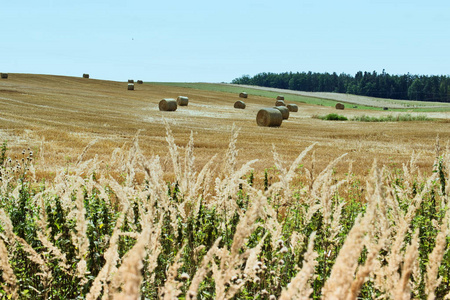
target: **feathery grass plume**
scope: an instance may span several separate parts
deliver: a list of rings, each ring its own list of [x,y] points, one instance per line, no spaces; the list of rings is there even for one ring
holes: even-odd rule
[[[208,184],[212,181],[211,168],[213,164],[217,157],[217,153],[204,165],[202,169],[198,174],[194,185],[189,194],[189,198],[191,201],[195,201],[192,208],[191,213],[192,216],[197,217],[200,208],[201,200],[203,199],[207,200],[208,198],[207,194],[205,194],[209,192]],[[201,193],[200,191],[203,186],[203,190]]]
[[[163,118],[163,120],[166,130],[166,141],[168,142],[170,157],[171,157],[175,175],[177,183],[182,181],[182,175],[180,159],[178,151],[178,147],[175,142],[172,131],[171,131],[169,123],[167,122],[165,118]]]
[[[227,151],[225,157],[225,171],[230,177],[236,170],[236,166],[237,162],[236,159],[238,155],[238,151],[236,147],[237,139],[239,134],[240,128],[237,128],[235,124],[233,123],[231,130],[231,135],[230,140]]]
[[[436,296],[435,293],[436,288],[441,284],[442,278],[438,278],[438,272],[443,258],[446,251],[447,242],[446,239],[449,233],[449,227],[450,209],[447,209],[445,216],[442,222],[440,231],[437,235],[435,240],[436,240],[435,246],[431,253],[429,254],[428,261],[429,262],[426,267],[425,284],[425,292],[428,296],[428,300],[434,300]]]
[[[122,263],[114,277],[112,278],[111,291],[114,295],[114,299],[140,299],[140,287],[143,277],[142,278],[143,259],[145,258],[146,252],[145,248],[148,244],[150,240],[152,231],[152,224],[151,222],[152,216],[147,215],[145,219],[145,225],[137,240],[135,245],[126,253],[122,260]],[[119,288],[121,288],[121,292],[119,293]]]
[[[216,205],[219,211],[224,214],[225,217],[228,221],[236,212],[240,213],[240,210],[235,200],[238,194],[239,186],[241,183],[242,187],[248,187],[248,182],[241,178],[246,174],[253,170],[250,166],[258,160],[253,160],[246,163],[238,170],[221,180],[220,178],[216,178],[215,185],[215,191],[216,195],[214,197],[215,201],[209,205]]]
[[[4,284],[0,284],[0,287],[7,293],[7,297],[11,297],[13,299],[18,299],[17,277],[15,275],[13,269],[12,269],[8,259],[9,257],[7,249],[2,239],[0,237],[0,269],[2,272],[2,280]]]
[[[90,148],[96,143],[98,139],[95,139],[88,143],[88,145],[84,148],[82,152],[78,157],[75,165],[80,165],[83,160],[85,155]]]
[[[192,278],[191,283],[186,294],[186,299],[193,300],[197,298],[197,292],[200,285],[210,269],[208,265],[214,259],[214,255],[218,250],[218,246],[221,240],[220,236],[208,251],[203,258],[199,268],[198,268],[196,272]]]
[[[337,163],[343,159],[347,154],[346,153],[333,160],[314,180],[310,194],[310,200],[308,200],[310,206],[313,206],[317,200],[320,202],[320,209],[322,213],[324,219],[324,223],[326,226],[331,225],[332,201],[332,196],[335,192],[342,184],[346,182],[346,179],[342,180],[335,184],[332,184],[333,169]]]
[[[111,281],[112,277],[117,271],[117,263],[119,260],[118,246],[119,236],[121,232],[120,228],[122,227],[125,218],[125,214],[123,212],[117,220],[115,227],[109,241],[109,245],[108,249],[104,252],[105,263],[90,287],[90,290],[86,297],[87,300],[94,300],[98,298],[104,288],[103,295],[104,300],[109,298],[109,290],[107,282]]]
[[[363,240],[366,233],[371,230],[371,226],[374,216],[374,210],[368,207],[364,216],[358,216],[356,221],[346,238],[344,244],[340,250],[333,267],[329,278],[326,282],[322,290],[325,299],[345,299],[352,283],[355,271],[358,265],[358,259],[364,246]]]
[[[164,300],[171,300],[176,299],[182,293],[180,290],[182,283],[176,280],[178,273],[178,269],[182,266],[183,262],[180,262],[180,258],[184,250],[184,245],[178,252],[174,259],[174,261],[167,271],[167,275],[165,284],[161,291],[161,295]]]
[[[380,251],[384,246],[387,241],[391,231],[384,231],[377,242],[372,245],[372,247],[368,247],[368,252],[364,265],[360,266],[352,283],[349,291],[347,295],[346,300],[356,300],[362,286],[365,282],[370,273],[372,272],[375,266],[376,260],[378,256]]]
[[[258,255],[260,255],[262,247],[266,238],[268,234],[266,233],[261,239],[255,247],[251,248],[246,262],[246,266],[243,272],[245,274],[251,279],[253,279],[257,277],[256,270],[255,266],[256,267],[258,263]]]
[[[272,152],[276,168],[278,169],[280,173],[278,176],[280,181],[272,185],[269,189],[269,193],[272,191],[277,191],[282,189],[284,194],[284,199],[286,203],[291,199],[292,195],[292,189],[290,185],[296,174],[295,172],[299,166],[303,159],[308,153],[317,143],[314,143],[308,147],[300,153],[298,157],[294,160],[287,171],[283,166],[282,161],[279,156],[277,152],[274,144],[272,144]]]
[[[313,279],[315,268],[319,263],[315,260],[318,256],[317,252],[314,249],[314,241],[316,236],[316,232],[313,232],[310,236],[306,253],[305,252],[302,269],[297,274],[291,281],[288,285],[288,288],[283,290],[279,299],[279,300],[283,300],[296,299],[303,300],[310,299],[309,297],[313,291],[311,284],[311,280]]]
[[[378,288],[389,295],[394,296],[396,288],[400,279],[400,274],[398,274],[398,270],[403,258],[401,254],[401,250],[403,246],[405,237],[410,228],[411,222],[425,195],[430,189],[436,177],[436,173],[434,173],[427,181],[424,186],[422,191],[413,198],[406,213],[401,212],[400,215],[399,222],[393,226],[397,229],[388,255],[386,259],[387,263],[386,265],[377,270],[375,283]]]
[[[191,189],[193,188],[195,181],[195,177],[196,175],[194,169],[195,156],[194,155],[194,144],[193,131],[191,131],[189,141],[185,149],[185,158],[184,171],[184,175],[180,184],[180,189],[183,195],[191,195]]]
[[[76,194],[75,204],[76,208],[76,225],[75,227],[76,233],[72,233],[72,237],[73,243],[76,247],[77,251],[77,258],[80,260],[77,264],[77,275],[81,280],[81,284],[85,284],[87,281],[86,275],[88,271],[87,268],[87,264],[85,259],[88,253],[89,247],[89,240],[87,236],[87,224],[85,214],[86,216],[86,210],[84,206],[84,193],[80,185]]]
[[[409,279],[413,271],[414,260],[417,260],[419,253],[418,249],[419,247],[419,231],[416,231],[413,236],[411,243],[407,248],[404,260],[402,271],[402,275],[400,280],[396,287],[394,297],[395,299],[406,300],[410,299],[411,294],[411,290],[409,282]]]

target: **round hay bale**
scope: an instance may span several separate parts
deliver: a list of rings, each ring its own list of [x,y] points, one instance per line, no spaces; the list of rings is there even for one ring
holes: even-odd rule
[[[341,103],[337,103],[335,107],[335,108],[340,110],[344,110],[345,106]]]
[[[128,90],[134,90],[134,84],[133,83],[129,83],[128,86]]]
[[[259,110],[256,117],[256,121],[259,126],[272,127],[279,127],[282,123],[283,118],[281,113],[280,110],[273,108],[264,108]]]
[[[182,106],[188,106],[189,101],[188,97],[184,96],[178,96],[177,99],[177,105]]]
[[[8,73],[1,73],[1,78],[3,79],[7,79],[8,77]]]
[[[159,110],[162,111],[176,111],[177,109],[177,102],[175,99],[169,98],[165,98],[167,99],[162,99],[159,103]]]
[[[278,95],[276,99],[277,100],[285,100],[283,95]]]
[[[287,120],[289,117],[289,109],[287,107],[283,106],[275,106],[274,108],[278,110],[282,113],[283,120]]]
[[[83,78],[85,78],[89,79],[89,74],[85,73],[83,74]]]
[[[295,104],[289,104],[286,106],[290,112],[298,112],[298,106]]]
[[[134,80],[132,79],[128,79],[128,83],[134,83]]]
[[[137,80],[138,85],[139,84],[143,84],[143,81],[141,80]]]
[[[285,100],[278,100],[275,102],[275,106],[286,106],[285,102],[283,101]]]
[[[234,108],[241,109],[245,109],[246,107],[246,106],[245,102],[238,100],[240,101],[236,101],[234,104]]]
[[[241,92],[239,95],[240,98],[247,98],[248,96],[249,95],[245,92]]]

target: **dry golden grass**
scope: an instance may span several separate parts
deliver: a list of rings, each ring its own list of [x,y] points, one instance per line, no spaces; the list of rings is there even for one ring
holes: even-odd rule
[[[242,163],[256,158],[260,160],[254,165],[257,174],[272,164],[271,148],[273,143],[283,159],[291,161],[296,157],[300,149],[304,149],[313,142],[317,142],[314,152],[317,169],[324,168],[325,164],[343,153],[350,153],[336,168],[347,171],[348,163],[352,160],[354,173],[364,175],[375,158],[382,164],[400,168],[409,160],[413,151],[420,154],[417,164],[422,170],[430,170],[429,161],[433,161],[435,140],[437,135],[445,142],[450,138],[448,124],[442,121],[395,123],[331,122],[310,118],[315,114],[326,114],[335,112],[335,108],[309,105],[298,103],[300,112],[291,114],[289,120],[285,120],[280,128],[258,127],[255,120],[256,113],[262,107],[272,106],[274,99],[252,96],[246,100],[247,108],[243,110],[234,110],[233,105],[240,96],[230,93],[214,92],[149,84],[139,85],[132,94],[126,90],[127,83],[70,77],[42,75],[14,74],[6,81],[0,82],[0,140],[8,140],[13,153],[17,153],[19,159],[22,149],[30,147],[34,152],[37,164],[45,165],[46,171],[40,171],[37,176],[52,176],[56,167],[69,167],[75,164],[78,156],[89,142],[98,139],[86,154],[86,160],[97,154],[105,170],[113,149],[129,145],[139,129],[140,148],[145,155],[160,154],[164,166],[170,166],[165,137],[163,118],[170,124],[178,145],[184,146],[189,142],[190,131],[194,132],[197,166],[202,166],[216,153],[225,153],[229,140],[229,132],[234,123],[241,130],[237,146],[239,150],[238,162]],[[189,107],[179,107],[176,112],[160,112],[157,105],[162,98],[177,98],[180,94],[190,98]],[[346,109],[346,113],[355,115],[364,113],[370,115],[383,113]]]

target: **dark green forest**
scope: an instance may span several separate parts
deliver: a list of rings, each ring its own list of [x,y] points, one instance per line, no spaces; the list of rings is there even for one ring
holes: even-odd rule
[[[232,83],[303,91],[314,92],[333,92],[394,99],[446,102],[450,102],[450,77],[441,75],[439,76],[412,75],[408,73],[404,75],[391,75],[383,71],[380,75],[376,71],[370,72],[365,72],[359,71],[354,76],[343,73],[339,74],[333,73],[316,73],[308,72],[260,73],[252,77],[247,75],[234,79]]]

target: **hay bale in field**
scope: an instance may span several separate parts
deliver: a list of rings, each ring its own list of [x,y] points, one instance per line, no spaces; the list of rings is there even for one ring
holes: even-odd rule
[[[177,102],[175,99],[169,98],[164,98],[166,99],[162,99],[159,103],[159,110],[162,111],[176,111],[177,109]]]
[[[289,117],[289,109],[287,107],[283,106],[275,106],[274,108],[280,111],[282,115],[283,119],[283,120],[287,120]]]
[[[8,73],[1,73],[1,78],[3,79],[7,79],[8,77]]]
[[[189,101],[188,97],[184,96],[178,96],[177,99],[177,105],[182,106],[188,106]]]
[[[240,100],[236,101],[234,104],[234,108],[241,109],[245,109],[246,107],[246,106],[245,102],[244,102]]]
[[[283,101],[285,100],[278,100],[275,102],[275,106],[286,106],[285,102]]]
[[[295,104],[289,104],[286,106],[290,112],[298,112],[298,106]]]
[[[137,80],[137,84],[143,84],[143,81],[141,80]]]
[[[383,107],[383,110],[388,110],[388,107]]]
[[[281,113],[280,110],[273,108],[264,108],[259,110],[256,117],[256,121],[259,126],[272,127],[279,127],[282,123],[283,118]]]
[[[89,74],[85,73],[83,74],[83,78],[85,78],[89,79]]]
[[[134,90],[134,84],[133,83],[129,83],[128,86],[128,90]]]
[[[285,100],[283,95],[278,95],[276,99],[277,100]]]
[[[134,83],[134,80],[132,79],[128,79],[128,83]]]
[[[337,103],[335,106],[335,108],[340,110],[344,110],[345,106],[341,103]]]
[[[245,92],[241,92],[239,95],[240,98],[248,98],[248,94]]]

